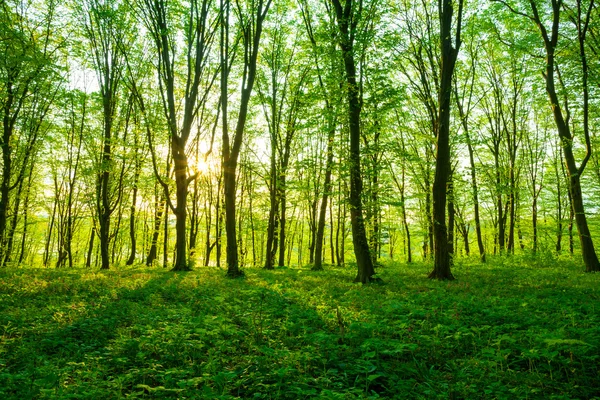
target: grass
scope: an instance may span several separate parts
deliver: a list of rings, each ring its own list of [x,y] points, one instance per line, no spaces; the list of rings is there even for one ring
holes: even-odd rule
[[[462,262],[452,270],[458,279],[450,283],[426,280],[430,266],[389,264],[378,270],[384,284],[365,286],[351,283],[355,270],[329,267],[323,272],[285,268],[273,271],[246,269],[246,279],[229,280],[220,269],[201,269],[186,274],[143,268],[112,271],[21,269],[0,269],[0,398],[4,399],[237,398],[293,399],[310,398],[350,399],[355,398],[581,399],[600,398],[600,274],[583,274],[581,266],[572,263],[521,258],[499,258],[486,265]]]

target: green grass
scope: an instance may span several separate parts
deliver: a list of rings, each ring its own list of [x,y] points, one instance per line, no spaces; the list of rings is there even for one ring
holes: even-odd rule
[[[324,272],[285,268],[273,271],[246,269],[246,279],[230,280],[218,269],[202,269],[186,274],[144,268],[105,272],[81,270],[0,269],[0,399],[239,398],[299,399],[304,398],[359,398],[578,399],[600,398],[600,274],[583,274],[581,266],[568,262],[519,258],[500,258],[487,265],[461,263],[454,268],[455,282],[438,282],[425,279],[430,265],[386,265],[378,270],[384,284],[365,286],[351,283],[355,270],[330,267]]]

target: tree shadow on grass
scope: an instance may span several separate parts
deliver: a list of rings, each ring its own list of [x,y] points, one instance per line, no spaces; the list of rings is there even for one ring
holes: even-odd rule
[[[70,373],[89,369],[107,357],[110,352],[110,343],[115,340],[121,331],[139,322],[140,311],[149,305],[160,303],[164,287],[175,286],[184,278],[181,274],[167,273],[152,273],[131,271],[109,272],[105,278],[89,280],[76,273],[62,274],[52,277],[52,281],[24,293],[15,295],[16,300],[22,301],[22,309],[12,317],[14,324],[20,324],[9,338],[4,337],[0,359],[0,398],[35,398],[43,394],[60,397],[61,390],[75,379]],[[100,381],[106,379],[102,371],[97,371],[94,377]],[[85,397],[93,397],[98,394],[90,392]],[[3,320],[10,322],[11,316],[5,316]],[[51,275],[42,272],[42,277]],[[99,287],[93,288],[94,281]]]

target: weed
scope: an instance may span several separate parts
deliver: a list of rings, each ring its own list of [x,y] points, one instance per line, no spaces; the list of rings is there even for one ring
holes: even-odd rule
[[[450,283],[426,280],[430,265],[415,263],[409,266],[389,263],[379,270],[385,285],[359,285],[351,283],[355,270],[338,268],[317,272],[292,268],[268,270],[247,268],[244,280],[225,279],[221,271],[204,268],[182,275],[158,269],[133,268],[97,273],[88,270],[0,269],[0,399],[193,398],[434,398],[540,398],[596,398],[600,397],[600,319],[598,308],[600,275],[583,274],[570,260],[549,260],[542,266],[530,257],[513,258],[503,257],[484,265],[457,262],[454,272],[458,279]]]

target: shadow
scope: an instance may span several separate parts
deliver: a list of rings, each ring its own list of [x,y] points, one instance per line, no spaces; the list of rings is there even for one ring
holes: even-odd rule
[[[82,274],[85,270],[54,271],[36,270],[31,278],[31,290],[21,293],[12,289],[12,296],[24,305],[29,306],[30,315],[2,313],[0,325],[5,327],[2,345],[0,384],[0,397],[10,399],[35,398],[48,391],[58,395],[71,378],[64,373],[68,370],[86,369],[86,365],[101,363],[110,349],[110,345],[119,335],[121,331],[130,328],[139,318],[140,312],[146,307],[162,302],[165,287],[177,286],[185,275],[178,273],[128,269],[123,271],[99,271]],[[20,326],[20,329],[7,337],[6,326]],[[109,378],[100,372],[96,376],[99,381]],[[3,301],[3,309],[8,305]],[[120,372],[114,368],[111,372]]]

